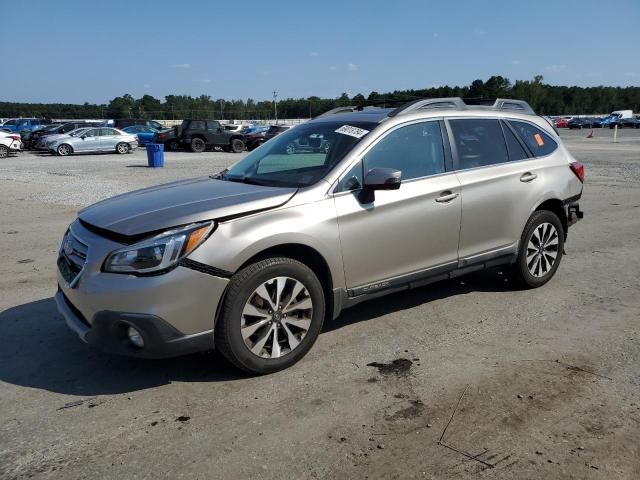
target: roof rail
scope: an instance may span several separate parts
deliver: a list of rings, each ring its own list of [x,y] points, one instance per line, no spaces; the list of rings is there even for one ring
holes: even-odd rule
[[[466,110],[475,109],[502,111],[513,111],[521,113],[536,115],[534,111],[527,102],[521,100],[503,99],[499,98],[494,101],[493,105],[477,105],[465,103],[462,98],[458,97],[420,99],[405,104],[395,109],[388,114],[390,118],[401,114],[405,114],[421,110],[438,109]]]
[[[340,113],[357,111],[356,110],[360,107],[352,106],[341,106],[343,107],[338,107],[334,108],[314,117],[315,118],[319,118],[328,116]]]

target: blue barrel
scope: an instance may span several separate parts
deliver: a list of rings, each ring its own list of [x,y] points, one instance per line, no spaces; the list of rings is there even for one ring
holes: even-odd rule
[[[164,144],[159,144],[149,143],[146,147],[148,162],[148,167],[164,167]]]

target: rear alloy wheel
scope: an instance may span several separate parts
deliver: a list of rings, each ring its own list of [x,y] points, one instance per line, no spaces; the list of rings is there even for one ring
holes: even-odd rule
[[[118,143],[116,147],[116,152],[120,154],[124,154],[128,153],[130,148],[128,144],[126,143],[120,142],[122,143]]]
[[[535,288],[543,285],[551,279],[557,270],[563,254],[564,242],[564,230],[561,222],[557,215],[550,211],[538,211],[533,214],[524,230],[520,243],[518,258],[513,268],[516,282],[526,288]]]
[[[57,154],[60,156],[66,156],[72,153],[72,149],[70,145],[66,144],[62,144],[58,146],[57,150]]]
[[[324,318],[325,305],[323,289],[316,275],[305,264],[289,258],[270,258],[251,265],[236,274],[231,280],[222,311],[215,330],[215,343],[226,358],[236,366],[248,372],[259,374],[274,372],[291,366],[303,357],[314,343],[320,331]]]
[[[231,142],[231,150],[235,153],[240,153],[244,151],[245,149],[245,145],[243,141],[239,139],[233,139]]]
[[[204,140],[200,138],[193,138],[191,142],[191,148],[192,152],[199,153],[200,153],[204,152],[206,148],[206,144]]]
[[[8,157],[9,153],[9,148],[4,145],[0,145],[0,158],[4,158]]]

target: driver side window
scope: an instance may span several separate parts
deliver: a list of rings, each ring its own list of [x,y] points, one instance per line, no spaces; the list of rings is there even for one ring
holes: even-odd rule
[[[364,159],[364,171],[367,172],[374,168],[391,168],[402,171],[402,180],[408,180],[443,173],[445,169],[445,160],[443,140],[439,121],[429,121],[409,125],[395,129],[382,138],[366,155]]]

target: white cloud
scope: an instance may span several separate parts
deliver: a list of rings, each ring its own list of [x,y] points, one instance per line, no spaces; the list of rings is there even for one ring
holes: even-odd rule
[[[569,71],[569,67],[565,64],[552,64],[544,67],[544,70],[553,73],[565,73]]]
[[[338,68],[334,65],[331,65],[329,68],[330,71],[334,71]]]
[[[352,63],[348,63],[346,66],[347,70],[353,72],[354,72],[358,70],[358,66],[357,65]]]
[[[191,64],[185,63],[181,64],[177,64],[172,66],[175,68],[183,69],[187,69],[191,68]]]
[[[474,28],[472,31],[473,34],[476,35],[485,35],[486,33],[485,31],[479,28]]]
[[[511,65],[521,65],[523,62],[520,60],[511,60]]]
[[[315,57],[319,56],[319,53],[315,51],[314,51],[310,53],[310,56]]]

